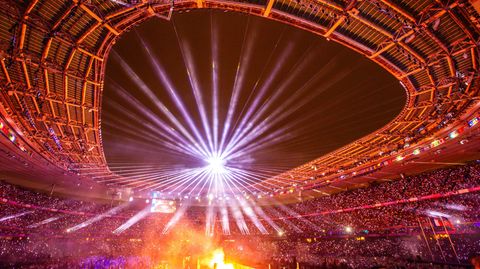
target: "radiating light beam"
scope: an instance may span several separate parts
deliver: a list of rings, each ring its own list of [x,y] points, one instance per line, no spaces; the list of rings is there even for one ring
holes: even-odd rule
[[[63,216],[54,216],[56,217],[51,217],[44,220],[30,225],[26,227],[28,228],[36,228],[41,226],[55,221],[61,218]]]
[[[257,217],[257,216],[249,204],[249,203],[244,200],[245,199],[240,198],[239,200],[240,206],[243,210],[243,211],[247,216],[259,230],[261,233],[262,234],[268,234],[268,232],[264,226]]]
[[[222,230],[224,235],[230,235],[230,229],[228,213],[227,207],[225,203],[225,201],[222,201],[220,209],[221,216],[221,220]]]
[[[172,227],[179,221],[184,214],[186,210],[187,210],[189,206],[188,202],[184,202],[180,207],[175,213],[174,215],[169,221],[164,228],[162,232],[162,234],[167,234]]]
[[[8,220],[17,218],[28,214],[33,213],[33,211],[25,211],[27,212],[23,212],[16,214],[8,216],[7,216],[0,218],[0,222],[3,222]]]
[[[263,211],[261,207],[260,207],[254,203],[252,203],[252,205],[256,213],[272,227],[278,234],[282,234],[285,232],[284,229],[281,228]]]
[[[229,202],[230,208],[233,216],[239,229],[242,234],[250,234],[250,232],[243,216],[242,212],[238,206],[236,199],[230,199]]]
[[[139,221],[141,220],[150,214],[150,210],[151,208],[152,207],[148,206],[147,207],[137,213],[124,223],[115,230],[112,232],[115,234],[119,234],[123,232],[128,229]]]
[[[67,229],[66,232],[69,233],[74,232],[80,229],[82,229],[90,225],[103,219],[111,216],[117,213],[123,209],[128,206],[128,203],[125,203],[118,206],[112,208],[106,212],[105,212],[94,217],[89,219],[86,221]]]
[[[206,211],[206,219],[205,228],[206,228],[205,232],[207,236],[212,236],[214,235],[215,223],[215,207],[210,204],[209,204]]]

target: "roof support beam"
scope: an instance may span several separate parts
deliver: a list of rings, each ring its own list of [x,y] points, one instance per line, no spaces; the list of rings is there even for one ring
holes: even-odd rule
[[[478,70],[478,65],[476,56],[475,47],[473,47],[470,49],[472,64],[474,70]]]
[[[6,79],[8,84],[11,84],[12,82],[8,71],[5,64],[5,59],[1,59],[0,61],[1,67]]]
[[[23,21],[21,25],[20,39],[19,46],[20,47],[18,47],[20,51],[23,49],[25,41],[26,32],[27,26],[25,22],[27,20],[30,13],[38,2],[38,0],[32,0],[27,7],[23,16]]]
[[[106,16],[105,15],[105,20],[108,21],[113,18],[121,15],[136,9],[141,8],[149,3],[146,1],[141,1],[143,2],[136,5],[133,5],[127,8],[122,9],[118,11],[116,11]]]
[[[75,3],[69,6],[69,7],[61,16],[54,24],[51,30],[53,31],[57,30],[57,29],[60,25],[72,11],[77,5]]]
[[[79,108],[83,108],[87,110],[96,111],[94,112],[98,111],[98,108],[85,105],[81,106],[83,105],[73,102],[69,102],[65,99],[63,95],[60,95],[52,93],[51,92],[50,96],[43,96],[42,95],[41,100],[47,101],[59,104],[59,105],[63,105],[68,104],[68,106],[76,107]],[[28,96],[32,98],[35,98],[35,94],[34,92],[21,90],[19,89],[24,89],[24,87],[20,85],[13,85],[14,87],[10,89],[8,89],[8,93],[23,96]],[[54,111],[53,108],[52,111]]]
[[[453,13],[452,9],[458,6],[458,3],[454,3],[456,4],[445,8],[448,13],[455,22],[457,25],[471,40],[475,40],[474,36],[473,35],[470,31],[458,17]],[[435,0],[440,3],[442,3],[438,0]]]
[[[15,60],[19,62],[23,65],[23,63],[29,63],[29,65],[34,67],[41,68],[48,71],[48,72],[60,74],[65,74],[71,78],[79,80],[83,80],[86,78],[82,76],[82,77],[78,76],[75,72],[71,71],[65,71],[57,69],[53,67],[49,66],[46,67],[39,63],[30,60],[25,58],[17,57]],[[100,86],[102,82],[90,80],[87,79],[86,82],[90,84],[92,84],[96,86]],[[0,55],[2,51],[0,49]]]
[[[388,0],[381,0],[381,2],[401,15],[411,21],[416,21],[416,19],[411,15],[408,12],[404,11],[404,10]]]
[[[396,40],[393,38],[389,45],[385,45],[376,52],[368,57],[371,59],[377,57],[384,52],[393,47],[396,42],[400,45],[411,54],[418,59],[423,63],[427,62],[419,55],[408,46],[401,41],[414,34],[416,32],[413,30],[411,30]],[[401,15],[408,19],[412,23],[416,25],[417,21],[414,17],[404,10],[388,0],[381,0],[382,4],[383,3],[397,12]],[[446,12],[445,10],[441,10],[426,20],[420,23],[420,27],[427,31],[425,32],[430,36],[436,36],[428,30],[428,24],[443,16]],[[446,47],[437,37],[433,40],[435,40],[442,49],[445,49]],[[457,3],[452,3],[449,7],[450,8],[456,7]]]
[[[334,24],[330,27],[324,35],[325,38],[329,38],[332,33],[343,23],[346,17],[345,16],[341,16],[340,18],[336,20]]]
[[[86,12],[92,17],[100,23],[111,32],[115,35],[118,36],[120,33],[115,28],[111,26],[103,20],[94,12],[88,8],[85,4],[81,3],[79,4],[80,8],[84,10]]]
[[[411,30],[409,31],[400,37],[396,40],[393,40],[386,45],[385,45],[378,50],[376,52],[369,56],[370,59],[375,58],[377,57],[384,52],[391,48],[397,44],[397,42],[401,41],[411,35],[415,33],[413,32],[415,31]]]
[[[350,10],[352,11],[348,11],[349,15],[359,21],[371,28],[384,35],[388,38],[393,39],[393,34],[384,29],[368,20],[360,15],[354,10]]]
[[[268,2],[263,14],[264,17],[268,17],[270,15],[273,5],[275,2],[275,0],[268,0]]]
[[[24,75],[25,83],[27,87],[27,89],[30,89],[31,88],[31,84],[30,82],[28,70],[26,65],[25,61],[22,61],[21,64]]]
[[[24,45],[25,41],[26,32],[27,26],[25,23],[22,23],[21,26],[20,39],[18,47],[19,51],[23,50]]]

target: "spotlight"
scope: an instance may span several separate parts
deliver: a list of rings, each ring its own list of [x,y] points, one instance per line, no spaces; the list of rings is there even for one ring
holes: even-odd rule
[[[457,131],[452,131],[449,135],[450,139],[454,139],[455,138],[459,135]]]
[[[208,168],[212,173],[219,174],[226,172],[225,166],[225,160],[224,160],[221,158],[216,156],[208,159],[207,160],[208,164]]]
[[[472,118],[472,119],[468,121],[468,126],[471,127],[475,126],[478,122],[479,121],[477,117],[476,117]]]
[[[8,137],[11,142],[14,142],[15,140],[15,135],[12,133],[10,133]]]
[[[133,201],[133,197],[130,197],[129,200],[131,203]]]
[[[351,233],[353,231],[352,227],[348,226],[346,228],[345,226],[345,230],[347,233]]]

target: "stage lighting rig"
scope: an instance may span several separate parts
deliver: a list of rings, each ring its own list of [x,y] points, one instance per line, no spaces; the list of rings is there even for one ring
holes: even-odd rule
[[[208,159],[207,160],[208,165],[207,167],[211,173],[216,174],[222,174],[227,172],[227,170],[225,167],[226,161],[220,157],[215,156]]]

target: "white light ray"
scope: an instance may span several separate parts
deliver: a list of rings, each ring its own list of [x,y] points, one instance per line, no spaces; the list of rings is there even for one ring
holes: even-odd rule
[[[260,191],[260,189],[259,189],[251,183],[246,182],[245,183],[243,178],[238,176],[233,173],[224,176],[225,183],[226,182],[227,182],[237,189],[237,193],[239,194],[243,192],[247,192],[251,194],[253,194],[253,193],[252,189],[253,188],[254,189]],[[248,188],[250,185],[252,188]]]
[[[345,76],[351,72],[349,69],[336,74],[333,78],[329,78],[324,86],[315,92],[309,94],[309,98],[305,98],[302,93],[310,88],[311,84],[316,80],[326,75],[329,69],[325,68],[338,59],[332,58],[327,66],[322,69],[298,90],[285,102],[281,105],[277,107],[275,111],[265,118],[263,118],[264,111],[273,104],[274,98],[270,99],[268,105],[262,107],[262,110],[255,114],[255,117],[250,122],[248,126],[238,136],[237,140],[232,141],[232,144],[240,148],[250,140],[252,135],[255,137],[257,133],[262,132],[262,131],[279,122],[307,103],[319,94],[323,92],[345,77]]]
[[[184,176],[182,172],[184,171],[182,170],[170,171],[164,171],[160,170],[155,173],[146,173],[138,175],[132,176],[130,176],[125,179],[121,180],[121,181],[124,185],[125,186],[137,188],[147,185],[152,182],[157,182],[157,181],[162,179],[179,177],[180,176]],[[175,177],[170,176],[175,175]]]
[[[213,152],[218,152],[218,137],[219,119],[218,121],[219,113],[219,100],[218,91],[219,93],[218,84],[219,84],[218,77],[218,44],[217,33],[218,29],[213,23],[213,18],[211,15],[211,28],[212,60],[212,107],[213,113],[212,111],[213,134]]]
[[[240,206],[243,210],[243,211],[247,216],[259,230],[261,233],[262,234],[268,234],[268,232],[264,226],[257,217],[255,213],[249,204],[245,200],[240,198],[239,200]]]
[[[247,69],[252,58],[253,44],[254,38],[247,38],[247,34],[249,27],[249,22],[248,20],[243,40],[240,55],[240,61],[237,67],[233,89],[233,91],[228,108],[226,119],[224,124],[219,147],[219,152],[223,152],[227,139],[228,134],[231,127],[231,124],[234,113],[235,113],[244,80],[245,73]],[[245,48],[245,43],[247,40],[247,48]]]
[[[200,116],[202,123],[207,139],[209,146],[210,154],[213,150],[213,143],[210,129],[204,102],[203,101],[203,97],[198,84],[197,72],[195,66],[193,62],[193,56],[191,53],[190,47],[186,43],[182,41],[178,34],[177,30],[173,22],[173,26],[177,39],[184,61],[186,68],[187,74],[194,96]]]
[[[167,234],[169,231],[181,218],[182,217],[189,206],[190,205],[186,202],[185,201],[175,213],[174,215],[166,225],[163,230],[162,232],[163,234]]]
[[[135,108],[142,112],[142,115],[146,116],[152,123],[154,123],[164,131],[156,130],[156,132],[165,140],[177,145],[182,148],[188,152],[190,152],[196,156],[206,156],[206,152],[193,139],[187,132],[184,127],[180,128],[181,134],[176,132],[165,122],[158,118],[153,112],[146,108],[144,104],[139,101],[120,86],[116,85],[118,95],[127,100],[131,103],[135,105]],[[186,141],[183,135],[190,141],[188,142]],[[170,145],[168,142],[166,145]],[[180,141],[182,143],[177,143]],[[174,140],[177,139],[177,141]]]
[[[234,178],[236,182],[239,182],[245,189],[249,189],[253,188],[259,191],[261,190],[257,187],[259,186],[262,187],[266,189],[277,186],[269,182],[260,182],[256,176],[251,174],[247,171],[247,172],[243,170],[234,168],[229,168],[235,171],[237,173],[232,173],[232,178]],[[269,186],[265,186],[264,184],[271,185]]]
[[[287,219],[279,212],[272,207],[267,207],[269,208],[265,208],[269,211],[273,213],[271,214],[274,215],[288,226],[293,230],[298,233],[303,233],[303,232],[299,227],[289,220]]]
[[[143,185],[144,187],[139,189],[141,190],[140,191],[148,189],[160,189],[164,187],[166,191],[170,185],[168,184],[172,184],[180,182],[185,182],[190,180],[197,176],[201,176],[202,174],[202,170],[200,169],[193,169],[189,172],[180,173],[174,176],[170,177],[170,179],[164,180],[157,182],[148,183]]]
[[[56,217],[51,217],[44,220],[30,225],[26,227],[28,228],[36,228],[43,225],[53,222],[61,218],[63,216],[54,216]]]
[[[317,225],[312,222],[299,214],[293,210],[286,206],[282,204],[277,201],[277,206],[285,212],[306,224],[311,228],[318,231],[322,231],[322,229]]]
[[[311,47],[308,48],[302,56],[297,62],[291,69],[289,73],[290,75],[285,78],[283,83],[281,83],[279,88],[277,89],[272,97],[269,97],[267,103],[262,104],[262,108],[259,112],[257,109],[260,103],[261,97],[265,95],[266,89],[270,86],[271,82],[269,83],[265,83],[261,90],[259,95],[255,97],[253,102],[252,102],[247,110],[247,112],[242,118],[240,124],[236,130],[232,138],[233,143],[230,143],[231,146],[235,145],[238,137],[241,136],[253,126],[251,118],[254,112],[257,112],[256,118],[259,118],[270,106],[284,91],[288,86],[292,80],[303,72],[303,68],[300,66],[300,63],[305,63],[305,60],[309,54]],[[283,64],[277,64],[273,72],[271,72],[268,78],[271,80],[279,71],[278,67],[283,66]],[[283,34],[283,33],[277,41],[267,62],[269,62]],[[285,61],[286,57],[290,53],[284,50],[280,60],[281,62]],[[288,46],[289,50],[291,50],[293,46]],[[249,123],[247,129],[246,123]],[[265,71],[265,69],[261,72]],[[229,151],[228,149],[225,151]]]
[[[260,207],[254,203],[252,203],[252,205],[256,213],[264,220],[273,228],[274,228],[277,233],[279,234],[283,234],[285,231],[279,226],[263,211],[261,207]]]
[[[136,223],[144,218],[150,214],[150,206],[147,206],[147,207],[137,213],[124,223],[115,230],[112,233],[119,234],[123,232],[128,229]]]
[[[231,140],[224,152],[231,152],[232,149],[228,147],[236,146],[239,142],[240,138],[247,133],[254,125],[255,119],[263,117],[265,112],[267,108],[263,103],[261,108],[258,112],[257,109],[266,94],[268,89],[272,86],[274,78],[276,78],[284,65],[284,63],[293,50],[293,46],[289,44],[286,49],[283,50],[277,64],[276,64],[274,69],[270,72],[267,78],[266,82],[264,82],[259,92],[255,97],[253,101],[248,109],[246,114],[242,117],[238,128],[236,128]],[[281,90],[283,87],[276,91],[273,97],[280,96]],[[272,56],[280,38],[272,51],[271,56]],[[270,104],[272,102],[271,97],[267,99]],[[255,118],[251,120],[252,114],[256,114]],[[293,76],[288,76],[289,78],[293,78]]]
[[[200,134],[197,128],[179,96],[177,94],[174,89],[173,83],[169,80],[162,66],[161,67],[159,62],[155,60],[156,58],[152,52],[150,46],[140,36],[139,38],[145,51],[148,53],[151,64],[154,66],[156,72],[155,73],[159,78],[159,79],[164,85],[177,107],[180,111],[183,117],[187,122],[191,130],[193,131],[197,141],[204,141]],[[208,122],[205,122],[205,111],[201,96],[197,85],[192,83],[192,79],[189,74],[190,84],[194,90],[195,97],[202,117],[203,125],[208,127]],[[188,63],[187,70],[194,67],[192,63]],[[187,62],[191,58],[188,54],[184,61]],[[212,150],[211,139],[209,139],[210,143],[210,151]],[[209,130],[206,130],[208,137],[209,135]],[[196,81],[196,78],[193,78],[193,81]]]
[[[230,208],[233,216],[239,229],[242,234],[250,234],[250,232],[243,216],[242,212],[238,206],[236,199],[230,199],[229,202]]]
[[[123,209],[128,205],[128,203],[124,203],[109,210],[92,218],[91,218],[86,221],[67,229],[66,232],[70,233],[86,227],[105,218],[109,217],[117,213]]]
[[[221,220],[222,230],[224,235],[230,235],[230,227],[229,222],[228,211],[226,205],[224,201],[222,201],[220,209],[221,216]]]
[[[204,140],[196,141],[191,135],[172,113],[168,109],[157,97],[152,91],[138,76],[133,69],[131,69],[129,65],[117,54],[113,54],[114,56],[131,78],[137,85],[141,89],[143,93],[151,99],[160,111],[167,116],[167,117],[173,124],[190,142],[194,146],[204,154],[206,154],[202,156],[208,156],[208,149],[203,141]]]
[[[28,214],[33,213],[33,211],[28,211],[24,212],[8,216],[7,216],[0,218],[0,222],[3,222],[8,220],[17,218]]]
[[[206,215],[206,229],[205,231],[207,236],[212,236],[214,235],[215,223],[215,207],[210,204],[207,208]]]
[[[201,179],[207,175],[206,171],[202,169],[198,169],[198,170],[197,174],[195,174],[176,183],[172,184],[165,189],[166,190],[168,190],[174,192],[179,189],[183,187],[183,189],[189,188],[187,187],[190,186],[195,183],[196,180],[192,180],[196,178]],[[186,186],[183,184],[187,184]]]

